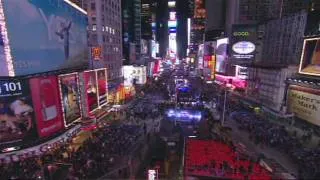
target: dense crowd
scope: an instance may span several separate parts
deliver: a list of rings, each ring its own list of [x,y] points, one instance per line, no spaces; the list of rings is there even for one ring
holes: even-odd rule
[[[307,148],[303,146],[303,142],[310,137],[310,133],[306,133],[301,139],[294,134],[292,135],[286,130],[285,126],[278,125],[265,120],[252,114],[248,113],[238,113],[233,117],[238,123],[238,127],[247,131],[250,133],[250,138],[258,145],[266,146],[270,147],[275,148],[288,155],[298,164],[299,170],[299,174],[300,178],[312,178],[319,177],[320,157],[320,148],[314,149]]]
[[[0,177],[3,179],[42,179],[45,177],[52,179],[56,179],[60,177],[68,176],[68,179],[91,179],[100,177],[110,170],[109,168],[113,166],[117,163],[121,162],[123,155],[128,154],[128,153],[141,136],[142,129],[138,126],[120,125],[114,125],[105,127],[91,134],[93,135],[88,139],[76,150],[72,148],[65,146],[60,147],[41,157],[25,159],[21,161],[0,166]]]

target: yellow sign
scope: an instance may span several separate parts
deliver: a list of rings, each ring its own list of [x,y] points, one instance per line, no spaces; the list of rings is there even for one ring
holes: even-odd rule
[[[91,54],[92,52],[92,59],[98,61],[96,60],[101,60],[102,58],[102,49],[99,45],[98,47],[92,47]]]
[[[293,113],[298,117],[304,120],[308,121],[313,124],[320,126],[320,90],[315,90],[310,88],[306,88],[297,86],[290,86],[288,92],[288,108],[289,112]]]

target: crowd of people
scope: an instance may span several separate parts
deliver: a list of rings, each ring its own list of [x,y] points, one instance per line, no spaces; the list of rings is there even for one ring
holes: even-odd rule
[[[285,127],[265,120],[251,113],[236,113],[233,118],[235,119],[238,124],[238,128],[248,131],[250,135],[250,139],[252,139],[257,145],[266,146],[270,147],[275,148],[284,153],[289,155],[299,167],[299,174],[300,178],[312,178],[319,177],[320,173],[318,167],[320,167],[320,148],[313,149],[303,146],[303,141],[307,138],[309,134],[306,134],[302,139],[298,137],[294,134],[292,135],[287,131]]]
[[[68,145],[62,146],[40,157],[35,157],[21,160],[21,161],[8,164],[2,164],[0,167],[0,177],[4,179],[44,179],[45,177],[48,179],[55,179],[67,176],[67,179],[90,179],[99,178],[110,170],[110,168],[116,166],[117,163],[122,162],[123,158],[132,148],[142,135],[142,129],[140,126],[130,125],[113,125],[104,127],[92,133],[92,136],[88,139],[76,150]]]

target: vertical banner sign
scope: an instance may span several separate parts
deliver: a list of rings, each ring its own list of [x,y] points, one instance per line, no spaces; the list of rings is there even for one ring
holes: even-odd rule
[[[12,143],[20,141],[27,141],[34,140],[37,136],[35,122],[34,110],[28,82],[27,80],[7,79],[9,80],[0,80],[0,130],[0,144],[7,143]]]
[[[106,69],[100,69],[96,71],[96,73],[98,84],[98,100],[99,106],[102,106],[107,103],[108,86],[107,83],[107,76]]]
[[[256,27],[255,25],[247,25],[244,24],[240,25],[233,25],[232,28],[231,49],[231,54],[232,60],[236,61],[237,62],[241,62],[246,63],[251,62],[254,60],[256,47],[255,45],[257,36]]]
[[[212,57],[211,55],[211,60],[209,66],[211,70],[211,80],[215,80],[216,68],[216,57],[214,54]]]
[[[57,76],[50,76],[48,77],[38,77],[30,79],[29,84],[30,82],[31,91],[33,102],[34,107],[37,120],[36,122],[39,136],[42,137],[47,137],[51,136],[60,131],[64,128],[62,111],[61,106],[61,101],[58,88],[59,87],[58,80]]]
[[[68,126],[72,123],[80,118],[81,118],[81,111],[79,101],[80,103],[80,96],[78,84],[78,80],[77,73],[71,73],[73,74],[68,74],[59,76],[60,90],[64,114],[64,121],[66,126]]]
[[[97,85],[97,79],[96,72],[94,71],[86,71],[83,73],[84,77],[84,81],[85,85],[87,102],[88,112],[91,112],[97,108],[98,108],[98,102]]]

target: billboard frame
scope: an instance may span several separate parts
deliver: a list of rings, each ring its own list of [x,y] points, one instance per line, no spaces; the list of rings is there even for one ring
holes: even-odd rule
[[[76,75],[78,89],[78,94],[80,95],[78,99],[80,113],[80,117],[75,120],[71,123],[67,125],[66,122],[65,111],[66,110],[62,107],[62,111],[64,124],[65,127],[69,127],[75,123],[75,122],[79,122],[83,117],[82,113],[81,98],[81,92],[79,90],[80,90],[79,85],[79,76],[78,72],[72,72],[74,73],[70,73],[58,75],[58,80],[59,88],[60,92],[61,104],[63,106],[64,102],[63,104],[63,96],[62,92],[61,81],[60,77],[62,77],[74,74]]]
[[[302,67],[303,62],[304,64],[303,60],[304,62],[305,49],[307,42],[308,41],[319,40],[320,42],[320,37],[315,37],[311,38],[305,38],[303,41],[303,46],[301,54],[299,66],[299,70],[298,73],[304,75],[316,76],[320,76],[320,72],[318,73],[313,73],[303,72]]]
[[[108,79],[107,68],[100,68],[98,69],[94,69],[95,73],[96,73],[96,77],[97,85],[98,87],[98,71],[103,70],[105,71],[106,81],[107,86],[108,84]],[[106,87],[107,93],[106,92],[107,97],[106,98],[106,102],[102,104],[100,104],[99,99],[100,94],[99,93],[99,89],[97,94],[98,98],[98,108],[96,109],[99,109],[104,106],[108,104],[108,98],[107,98],[109,94],[108,87]]]

